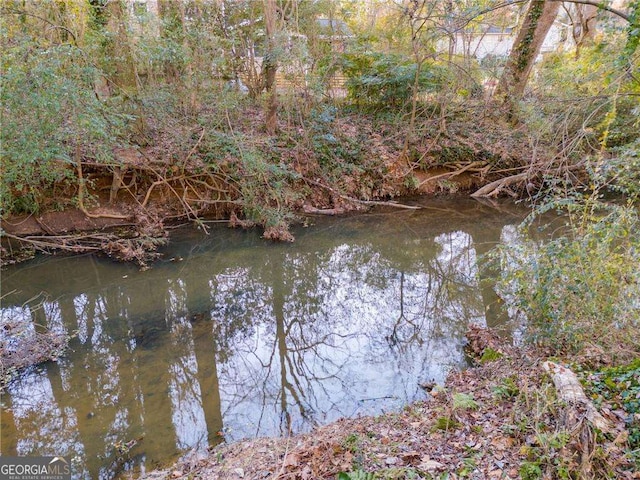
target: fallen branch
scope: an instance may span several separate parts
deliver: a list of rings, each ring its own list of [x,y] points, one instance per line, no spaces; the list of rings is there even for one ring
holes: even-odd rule
[[[8,383],[26,368],[59,358],[64,352],[71,337],[65,333],[54,332],[43,326],[34,327],[32,322],[19,319],[5,318],[3,322],[3,328],[12,340],[0,343],[0,393],[2,393]]]
[[[371,206],[384,206],[397,208],[402,209],[415,210],[419,210],[423,208],[420,206],[416,206],[403,204],[393,201],[370,201],[360,200],[344,195],[339,195],[342,199],[356,203]]]
[[[37,238],[50,238],[41,236],[35,237],[30,236],[22,237],[3,232],[2,236],[21,242],[29,244],[40,249],[45,249],[52,248],[72,252],[97,251],[101,250],[101,247],[86,245],[67,245],[66,243],[69,237],[50,237],[53,241],[45,241],[35,239]]]
[[[342,199],[350,202],[370,206],[386,206],[403,209],[416,210],[422,209],[422,207],[402,204],[394,201],[373,201],[361,200],[342,194],[338,192],[334,189],[328,186],[316,181],[309,179],[303,179],[307,182],[325,189]]]
[[[447,179],[461,174],[472,169],[474,169],[480,165],[485,166],[479,171],[484,171],[484,168],[486,168],[486,162],[472,162],[467,165],[457,170],[452,171],[433,176],[426,179],[421,182],[418,186],[419,187],[429,182],[441,179]]]
[[[472,194],[470,196],[476,198],[481,197],[487,197],[496,196],[502,188],[506,187],[527,179],[529,175],[529,171],[524,172],[497,180],[490,183],[482,187]]]
[[[303,212],[307,214],[311,214],[324,215],[333,216],[343,214],[347,211],[343,208],[321,209],[316,208],[308,205],[303,205]]]
[[[587,398],[577,377],[571,370],[551,361],[547,361],[542,364],[543,369],[551,376],[559,397],[570,406],[584,406],[586,419],[594,426],[605,433],[615,433],[615,429],[612,423],[601,415],[591,401]]]

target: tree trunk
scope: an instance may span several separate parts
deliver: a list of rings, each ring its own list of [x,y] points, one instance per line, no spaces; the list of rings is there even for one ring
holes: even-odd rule
[[[182,18],[180,14],[178,1],[170,0],[158,0],[158,9],[161,21],[160,24],[160,37],[166,43],[171,42],[172,39],[177,43],[182,43]],[[175,84],[181,79],[181,71],[174,59],[165,59],[163,67],[165,78],[168,83]]]
[[[576,44],[576,58],[579,56],[581,47],[590,45],[594,41],[596,30],[598,7],[593,5],[581,5],[575,4],[575,17],[573,20],[573,25],[572,32],[574,40]]]
[[[167,81],[175,85],[179,96],[183,104],[184,110],[187,114],[197,110],[198,104],[197,86],[194,80],[193,56],[189,56],[190,48],[188,41],[184,2],[173,0],[158,0],[158,6],[161,19],[160,34],[162,39],[169,44],[172,42],[182,47],[182,58],[164,61],[164,74]]]
[[[518,33],[495,94],[499,98],[508,104],[512,104],[523,96],[529,75],[547,34],[554,22],[562,2],[556,1],[532,0],[527,11],[522,25]]]
[[[113,79],[115,83],[125,94],[135,96],[139,89],[137,72],[130,41],[127,31],[126,21],[125,8],[121,0],[109,1],[106,5],[106,9],[108,13],[107,26],[108,32],[112,35],[107,46],[109,56],[113,63]]]
[[[266,109],[266,117],[265,124],[267,132],[271,135],[275,133],[277,125],[277,89],[276,80],[277,62],[275,48],[276,10],[275,0],[264,0],[265,20],[265,24],[267,39],[267,49],[264,58],[265,87],[268,97]]]

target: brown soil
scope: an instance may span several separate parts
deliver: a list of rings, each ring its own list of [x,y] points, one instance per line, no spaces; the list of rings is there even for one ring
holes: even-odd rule
[[[556,465],[565,465],[575,478],[640,478],[625,458],[621,446],[624,442],[622,421],[616,418],[618,436],[589,443],[583,441],[584,431],[591,431],[581,412],[580,428],[569,431],[566,446],[555,450],[542,442],[545,433],[552,434],[562,431],[568,408],[555,401],[555,394],[550,393],[544,404],[528,404],[534,398],[538,403],[545,398],[534,395],[537,391],[551,392],[550,382],[540,366],[541,360],[532,352],[507,345],[485,329],[472,328],[468,333],[470,354],[479,359],[489,347],[492,359],[479,360],[474,368],[450,373],[444,387],[424,385],[430,392],[429,399],[409,405],[401,412],[372,417],[344,419],[319,428],[310,433],[283,438],[263,438],[214,447],[207,456],[191,453],[169,468],[148,473],[143,479],[332,479],[342,472],[351,472],[350,478],[428,478],[514,479],[519,478],[556,478]],[[526,477],[528,465],[538,476]],[[546,461],[542,453],[550,456]]]
[[[229,227],[254,228],[255,222],[238,219],[240,211],[229,202],[226,209],[223,202],[222,208],[189,211],[172,197],[172,193],[159,188],[154,191],[148,206],[142,207],[140,203],[141,195],[136,196],[127,191],[120,191],[118,200],[112,204],[104,193],[105,186],[113,181],[107,174],[93,179],[94,183],[103,186],[89,192],[99,205],[84,211],[80,208],[70,207],[62,211],[50,211],[39,214],[11,216],[0,220],[0,227],[3,231],[2,254],[2,263],[14,263],[29,257],[35,251],[52,252],[58,250],[79,253],[90,251],[112,253],[113,249],[107,246],[119,237],[126,238],[146,236],[150,226],[162,233],[164,224],[179,219],[213,218],[229,220]],[[366,209],[371,202],[339,193],[335,188],[310,180],[304,187],[307,191],[306,198],[295,207],[298,213],[309,214],[339,215],[350,211]],[[477,185],[469,174],[450,176],[451,170],[435,167],[432,171],[416,171],[415,176],[421,183],[416,190],[422,194],[435,194],[445,191],[449,193],[470,190]],[[285,224],[265,228],[263,238],[276,241],[295,241]],[[138,255],[117,255],[122,260],[136,260],[143,264],[148,260],[142,252]],[[398,179],[391,178],[385,190],[394,191]],[[36,247],[25,254],[23,247]],[[82,233],[93,232],[88,240]],[[175,186],[177,196],[183,193]],[[446,188],[441,183],[447,178]],[[207,192],[201,191],[200,195],[205,196]],[[159,237],[167,236],[164,231]],[[358,181],[351,179],[354,185]]]
[[[63,211],[46,212],[40,215],[21,215],[2,220],[1,224],[4,231],[17,236],[34,235],[59,235],[67,233],[92,231],[121,226],[131,225],[132,221],[105,217],[93,218],[88,217],[80,210],[76,208],[70,208]],[[90,213],[98,215],[106,213],[110,214],[125,215],[124,209],[115,207],[102,207],[98,209],[92,209]]]

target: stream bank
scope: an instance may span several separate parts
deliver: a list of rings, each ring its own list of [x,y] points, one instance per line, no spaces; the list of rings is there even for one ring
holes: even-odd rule
[[[306,215],[333,215],[368,209],[381,201],[393,206],[393,200],[405,196],[469,194],[489,186],[483,196],[528,197],[539,182],[531,162],[533,153],[522,147],[523,132],[513,129],[497,117],[474,117],[471,112],[448,120],[446,132],[426,118],[419,135],[403,133],[403,120],[348,114],[339,117],[317,117],[307,132],[283,122],[275,138],[262,132],[262,112],[254,108],[245,108],[230,133],[194,127],[190,120],[172,130],[149,123],[145,146],[133,145],[112,148],[110,161],[97,162],[89,151],[78,150],[75,160],[79,168],[68,170],[63,180],[39,191],[25,213],[15,210],[2,218],[2,261],[6,264],[30,257],[37,252],[67,251],[72,253],[103,252],[119,260],[132,261],[144,266],[154,259],[156,247],[166,241],[167,229],[180,222],[192,222],[206,230],[206,220],[226,221],[233,227],[261,227],[267,240],[293,241],[290,226]],[[530,175],[515,184],[500,185],[500,179],[512,177],[515,173],[532,170]],[[26,204],[35,194],[15,191],[15,198]],[[202,118],[212,120],[219,112],[203,109]]]
[[[595,479],[610,478],[630,480],[640,478],[640,472],[628,444],[630,429],[625,423],[630,412],[613,408],[610,402],[599,407],[610,429],[605,435],[589,421],[585,405],[565,401],[562,389],[557,387],[543,368],[544,353],[528,347],[515,347],[493,331],[472,326],[467,333],[467,351],[473,359],[474,366],[466,370],[450,372],[443,387],[433,384],[422,385],[429,393],[428,399],[408,405],[401,412],[343,420],[315,429],[312,433],[287,437],[249,440],[212,448],[208,455],[189,454],[169,468],[150,472],[141,478],[148,480],[189,478],[194,479],[396,479],[413,478],[436,479],[511,479],[568,478]],[[564,361],[585,363],[594,359],[575,358]]]

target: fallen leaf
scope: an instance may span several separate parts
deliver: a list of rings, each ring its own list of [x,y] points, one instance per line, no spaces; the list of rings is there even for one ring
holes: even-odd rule
[[[309,465],[305,466],[301,473],[301,479],[304,480],[309,480],[313,478],[314,478],[313,473]]]
[[[418,468],[425,471],[434,471],[438,470],[443,469],[444,465],[444,464],[441,463],[434,460],[426,460],[419,464]]]
[[[499,436],[491,440],[491,445],[495,450],[502,451],[506,450],[513,445],[513,439],[509,437],[508,437]]]
[[[245,474],[243,469],[241,468],[237,468],[232,471],[238,476],[238,477],[243,478]]]
[[[416,451],[412,451],[404,453],[403,453],[399,456],[403,457],[401,458],[406,461],[418,458],[421,456],[421,453]]]
[[[283,464],[284,467],[295,467],[299,465],[299,455],[295,453],[289,453],[285,458]]]

